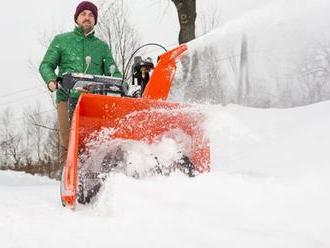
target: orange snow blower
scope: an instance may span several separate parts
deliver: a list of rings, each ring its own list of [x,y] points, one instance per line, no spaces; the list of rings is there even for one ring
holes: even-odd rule
[[[64,206],[74,208],[77,202],[84,203],[89,202],[92,195],[99,190],[100,184],[95,185],[88,193],[84,187],[84,179],[78,175],[82,160],[80,156],[86,149],[86,143],[92,139],[96,133],[105,128],[112,129],[110,140],[142,142],[150,144],[175,130],[189,137],[189,141],[184,146],[182,166],[188,170],[188,175],[193,176],[197,173],[210,171],[210,161],[209,140],[205,136],[202,125],[204,117],[193,105],[165,101],[169,94],[170,86],[176,70],[176,62],[187,49],[187,45],[182,45],[161,55],[155,68],[153,66],[139,67],[139,63],[135,63],[139,70],[153,69],[150,79],[142,88],[137,99],[128,95],[126,86],[119,80],[115,78],[82,74],[71,74],[68,88],[81,84],[89,93],[81,94],[72,117],[67,161],[63,172],[61,184],[61,199]],[[110,86],[104,82],[111,80]],[[93,90],[88,89],[92,84]],[[104,93],[97,94],[97,90]]]

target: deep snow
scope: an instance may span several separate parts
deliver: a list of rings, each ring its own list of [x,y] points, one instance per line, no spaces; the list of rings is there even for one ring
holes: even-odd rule
[[[137,180],[119,174],[113,176],[107,181],[106,186],[96,205],[88,207],[79,207],[74,211],[62,208],[59,196],[59,183],[48,179],[12,172],[0,172],[0,237],[1,247],[180,247],[330,247],[330,241],[330,179],[330,160],[327,150],[330,145],[330,101],[308,106],[284,110],[274,109],[257,109],[230,105],[226,107],[220,106],[207,106],[203,108],[208,118],[206,129],[211,139],[212,165],[212,172],[192,179],[179,174],[168,177],[153,177]]]

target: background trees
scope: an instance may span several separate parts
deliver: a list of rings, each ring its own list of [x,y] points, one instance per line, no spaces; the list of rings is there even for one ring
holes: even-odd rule
[[[128,60],[133,53],[141,44],[141,40],[138,33],[134,27],[129,21],[129,16],[128,10],[123,0],[102,0],[98,2],[99,10],[99,19],[98,24],[96,27],[97,35],[102,39],[107,42],[111,50],[115,60],[118,66],[120,71],[123,73],[129,69],[132,63],[128,64]],[[129,75],[123,75],[123,77],[129,77]]]

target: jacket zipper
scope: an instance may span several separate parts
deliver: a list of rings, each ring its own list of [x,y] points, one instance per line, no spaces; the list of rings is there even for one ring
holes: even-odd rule
[[[85,53],[85,42],[86,38],[84,36],[83,39],[83,71],[81,72],[85,72],[86,68]],[[86,72],[87,74],[87,71]]]

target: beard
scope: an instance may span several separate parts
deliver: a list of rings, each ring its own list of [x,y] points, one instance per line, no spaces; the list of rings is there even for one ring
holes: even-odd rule
[[[93,24],[89,21],[84,21],[80,26],[84,34],[86,34],[90,32],[94,29],[94,25],[91,25]]]

